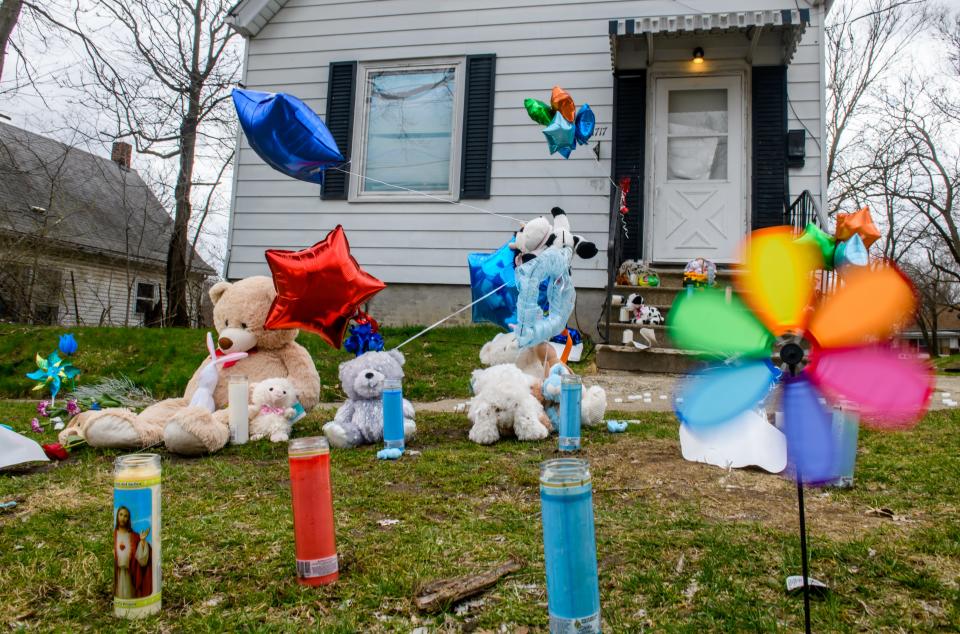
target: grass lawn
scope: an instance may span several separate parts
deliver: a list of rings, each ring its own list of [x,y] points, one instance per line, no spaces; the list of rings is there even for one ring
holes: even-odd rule
[[[227,449],[207,458],[185,459],[163,453],[163,614],[135,625],[111,618],[111,468],[116,452],[82,449],[64,463],[0,475],[0,501],[18,500],[16,508],[0,513],[0,614],[9,627],[42,630],[232,631],[241,630],[352,632],[404,631],[425,625],[432,631],[546,631],[547,618],[537,479],[539,462],[554,456],[555,439],[537,443],[504,442],[483,448],[466,440],[467,422],[461,414],[423,414],[417,417],[421,433],[412,448],[423,452],[394,463],[375,461],[375,448],[335,452],[332,456],[337,533],[342,564],[342,579],[331,587],[304,589],[295,583],[286,445],[261,442]],[[784,595],[784,578],[800,571],[794,487],[777,477],[746,470],[730,472],[681,460],[672,415],[649,414],[622,436],[591,429],[585,435],[585,454],[592,466],[604,631],[801,631],[802,599]],[[930,413],[914,432],[903,434],[864,433],[854,490],[812,491],[808,496],[812,574],[830,584],[835,592],[813,604],[814,631],[956,631],[960,626],[960,449],[955,412]],[[421,583],[482,569],[511,557],[524,561],[523,570],[503,580],[467,610],[428,615],[417,613],[411,601]],[[315,412],[297,426],[296,435],[314,435],[333,412]],[[33,405],[0,401],[0,418],[29,419]],[[896,519],[869,516],[866,511],[882,506],[894,511]],[[382,527],[383,519],[401,520]]]
[[[204,339],[206,331],[192,329],[97,328],[76,328],[72,330],[80,346],[72,362],[83,371],[80,381],[91,384],[104,377],[125,375],[139,385],[148,387],[157,398],[180,396],[191,375],[207,355]],[[469,379],[471,371],[479,365],[478,356],[479,348],[501,330],[493,326],[446,327],[433,331],[402,348],[406,357],[404,394],[415,401],[469,396]],[[45,356],[54,350],[64,329],[0,324],[0,394],[0,398],[33,398],[32,382],[23,375],[36,369],[34,358],[38,352]],[[335,350],[314,334],[302,332],[297,340],[305,346],[315,360],[322,381],[321,402],[335,402],[345,398],[338,385],[338,364],[354,356],[343,350]],[[398,328],[384,327],[382,331],[387,347],[395,346],[420,331],[420,326]],[[573,368],[587,367],[592,361],[588,357]]]

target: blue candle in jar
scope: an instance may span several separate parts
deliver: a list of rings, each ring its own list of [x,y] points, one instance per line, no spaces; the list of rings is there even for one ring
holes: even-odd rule
[[[404,451],[404,427],[402,382],[398,379],[385,379],[382,398],[383,408],[383,435],[385,448],[396,448]]]
[[[580,634],[600,633],[601,629],[599,593],[592,499],[592,487],[589,465],[585,460],[563,458],[546,461],[541,465],[540,484],[550,634],[573,632]]]
[[[561,380],[560,417],[558,434],[560,451],[578,451],[581,446],[581,409],[582,383],[578,376],[571,374],[565,374]]]

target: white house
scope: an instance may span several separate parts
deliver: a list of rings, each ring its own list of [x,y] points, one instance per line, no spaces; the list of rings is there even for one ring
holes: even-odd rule
[[[377,0],[346,3],[323,0],[241,0],[232,11],[233,26],[246,37],[245,84],[249,89],[290,93],[303,99],[325,119],[355,175],[329,171],[323,188],[287,178],[263,164],[242,139],[236,169],[227,276],[232,279],[266,272],[265,248],[305,248],[342,223],[359,264],[390,285],[372,302],[375,315],[388,321],[428,322],[469,301],[467,253],[497,249],[517,227],[513,221],[384,186],[383,181],[526,220],[557,206],[567,209],[574,229],[601,247],[599,257],[575,263],[579,321],[595,323],[619,262],[630,257],[670,266],[701,255],[720,263],[734,263],[738,241],[753,228],[783,223],[792,203],[810,213],[824,192],[824,20],[830,0],[638,0],[617,2],[561,0],[521,5],[501,0]],[[588,148],[577,149],[568,160],[549,155],[540,126],[529,119],[522,105],[526,96],[548,101],[551,87],[558,84],[597,113],[597,131]],[[613,183],[631,177],[624,228]]]

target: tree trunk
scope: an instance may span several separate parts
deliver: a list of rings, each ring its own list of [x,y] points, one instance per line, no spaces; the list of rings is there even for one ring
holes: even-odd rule
[[[9,39],[18,20],[23,4],[22,0],[2,0],[0,3],[0,78],[2,78],[4,65],[6,58],[6,50]]]
[[[176,327],[189,327],[190,323],[187,302],[187,264],[188,228],[192,210],[191,203],[192,175],[194,170],[199,108],[199,86],[191,92],[187,113],[180,128],[181,150],[179,156],[180,161],[177,184],[175,188],[175,212],[174,225],[168,249],[166,277],[167,295],[167,324]]]

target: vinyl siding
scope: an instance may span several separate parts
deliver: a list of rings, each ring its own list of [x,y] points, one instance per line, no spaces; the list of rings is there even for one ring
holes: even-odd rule
[[[301,98],[318,113],[326,112],[328,64],[335,61],[377,61],[493,53],[497,55],[490,199],[466,201],[473,205],[527,220],[559,204],[569,212],[574,231],[597,243],[602,252],[591,261],[575,261],[575,281],[582,288],[603,288],[606,278],[613,81],[607,23],[609,19],[693,12],[690,7],[721,11],[718,1],[692,0],[682,4],[670,1],[594,2],[561,0],[547,5],[529,2],[518,7],[516,0],[397,0],[342,2],[318,0],[290,0],[247,45],[245,84],[251,89],[288,92]],[[366,270],[389,283],[468,284],[467,252],[492,250],[503,244],[517,227],[516,223],[466,208],[428,201],[379,203],[320,200],[320,187],[292,180],[266,167],[242,139],[238,159],[227,276],[236,278],[268,272],[262,252],[267,248],[300,249],[322,239],[337,223],[344,226],[354,255]],[[579,104],[589,103],[606,135],[593,138],[601,143],[601,160],[596,162],[591,147],[580,147],[568,160],[548,155],[540,127],[530,121],[521,105],[527,96],[546,100],[554,83],[565,87]],[[815,29],[810,26],[795,60],[808,60],[790,78],[804,94],[794,104],[804,121],[814,130],[819,130],[817,45],[803,48]],[[789,0],[728,0],[721,9],[732,11],[765,8],[796,8]],[[804,187],[819,194],[817,161],[809,148]],[[690,52],[676,50],[677,60]]]

